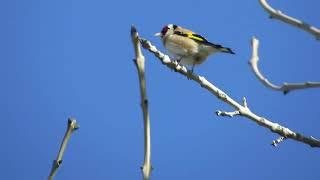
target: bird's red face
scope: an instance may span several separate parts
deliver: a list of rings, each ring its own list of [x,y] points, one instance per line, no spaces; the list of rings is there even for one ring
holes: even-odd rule
[[[167,25],[163,27],[161,31],[161,35],[163,36],[167,33],[169,29],[168,25]]]
[[[166,36],[174,33],[174,31],[178,26],[173,24],[169,24],[165,26],[164,26],[161,31],[161,32],[155,34],[155,36],[160,36],[162,38]]]

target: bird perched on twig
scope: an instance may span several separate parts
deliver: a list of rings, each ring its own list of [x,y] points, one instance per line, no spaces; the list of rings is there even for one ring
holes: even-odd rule
[[[222,52],[231,54],[235,54],[230,48],[224,47],[221,45],[212,43],[207,40],[202,36],[192,31],[173,24],[169,24],[164,26],[161,32],[155,34],[155,36],[160,36],[162,40],[164,47],[172,54],[177,58],[178,63],[186,65],[191,65],[192,67],[191,73],[193,72],[194,66],[202,63],[206,60],[208,56],[218,52]]]

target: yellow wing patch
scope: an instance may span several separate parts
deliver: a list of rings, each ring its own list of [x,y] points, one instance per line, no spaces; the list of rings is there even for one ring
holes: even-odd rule
[[[198,34],[191,32],[187,32],[175,31],[174,34],[181,36],[183,36],[196,41],[204,43],[209,43],[205,38]]]
[[[187,33],[187,37],[191,39],[192,39],[202,42],[207,42],[207,40],[201,36],[196,34],[191,33]]]

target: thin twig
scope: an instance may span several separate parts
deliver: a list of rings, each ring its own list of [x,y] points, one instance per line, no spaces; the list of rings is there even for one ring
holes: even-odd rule
[[[226,112],[228,111],[222,111],[218,110],[217,112],[216,110],[216,114],[219,116],[222,116],[233,117],[237,115],[240,115],[240,112],[238,111]]]
[[[237,102],[230,97],[224,92],[218,88],[208,81],[203,77],[195,74],[183,66],[180,65],[175,62],[170,60],[169,56],[164,54],[161,52],[147,40],[141,39],[142,46],[148,50],[156,56],[164,65],[178,73],[179,73],[196,82],[200,84],[199,85],[207,90],[219,99],[232,106],[235,110],[240,112],[240,115],[246,117],[251,120],[255,122],[259,125],[267,128],[273,132],[285,137],[310,145],[312,147],[320,147],[320,141],[312,137],[307,137],[293,131],[285,127],[257,115],[250,111],[247,105],[247,101],[245,99],[243,102],[244,105],[242,105]]]
[[[78,129],[79,127],[75,119],[71,118],[68,119],[68,124],[66,132],[59,150],[59,152],[57,156],[56,160],[53,161],[53,163],[52,168],[50,174],[48,178],[50,180],[52,180],[56,173],[62,162],[62,158],[68,142],[71,136],[72,132]]]
[[[145,70],[145,59],[142,52],[141,51],[141,46],[139,41],[139,37],[136,29],[133,25],[131,28],[131,36],[135,52],[135,57],[134,62],[137,68],[139,79],[140,85],[141,105],[143,113],[144,125],[144,162],[142,167],[141,168],[144,180],[149,180],[150,178],[152,168],[151,163],[151,147],[150,143],[151,139],[150,138],[150,121],[148,107],[148,101],[146,93],[146,89]]]
[[[278,139],[274,140],[271,144],[272,146],[277,147],[280,143],[284,141],[286,137],[282,136],[281,135]]]
[[[266,0],[259,0],[260,3],[263,8],[269,13],[271,19],[272,18],[277,19],[288,24],[292,25],[305,31],[313,35],[318,40],[320,40],[320,29],[310,25],[302,21],[295,18],[289,16],[283,13],[279,10],[277,10],[273,8],[268,4]]]
[[[301,89],[312,88],[320,87],[320,82],[315,82],[295,83],[283,83],[283,85],[282,86],[278,86],[273,84],[266,78],[263,75],[260,71],[258,67],[259,58],[258,51],[259,45],[259,41],[257,38],[253,37],[251,42],[252,50],[252,56],[249,62],[253,71],[255,75],[265,86],[274,90],[281,91],[285,94],[287,94],[289,91]]]

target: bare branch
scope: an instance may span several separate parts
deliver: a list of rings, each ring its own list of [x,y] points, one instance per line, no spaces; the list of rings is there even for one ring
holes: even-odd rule
[[[66,147],[69,140],[73,131],[77,130],[79,127],[75,119],[71,118],[69,118],[68,121],[68,126],[64,137],[58,154],[56,160],[53,161],[52,169],[48,178],[50,180],[52,180],[56,173],[62,162],[62,158]]]
[[[320,82],[315,82],[295,83],[283,83],[283,85],[282,86],[278,86],[273,84],[266,78],[263,75],[260,71],[258,67],[259,55],[258,56],[259,41],[257,38],[253,37],[251,42],[252,48],[252,56],[249,62],[253,71],[255,75],[265,86],[274,90],[281,91],[285,94],[287,94],[289,91],[301,89],[312,88],[320,87]]]
[[[144,125],[144,163],[142,167],[141,168],[144,180],[149,180],[152,168],[151,163],[151,149],[150,140],[151,142],[150,135],[150,121],[148,107],[148,101],[146,93],[146,89],[145,70],[145,59],[143,53],[141,52],[141,48],[138,35],[136,28],[133,25],[131,28],[131,37],[135,52],[135,57],[134,61],[137,68],[139,79],[140,85],[141,105],[143,113]]]
[[[216,110],[216,115],[219,116],[227,116],[231,118],[237,115],[241,115],[240,111],[238,110],[231,112],[222,111],[218,110],[217,112]],[[243,107],[246,109],[248,109],[247,102],[245,97],[243,97]]]
[[[223,111],[217,110],[219,111],[216,111],[217,116],[223,116],[232,117],[238,115],[240,115],[240,112],[239,111],[235,111],[229,112]]]
[[[245,97],[243,97],[243,106],[246,108],[248,108],[247,102]]]
[[[267,128],[273,132],[285,137],[310,145],[312,147],[320,147],[320,141],[311,137],[307,137],[293,131],[276,123],[271,122],[271,121],[257,115],[253,113],[249,110],[248,106],[242,105],[238,103],[230,97],[224,92],[212,84],[203,77],[195,74],[188,70],[183,66],[179,65],[175,62],[172,62],[169,57],[161,52],[147,40],[141,39],[142,46],[148,50],[156,56],[164,65],[178,73],[179,73],[196,82],[200,84],[199,85],[207,90],[219,99],[223,101],[233,107],[237,111],[239,111],[240,115],[246,117],[251,120],[255,122],[259,125]],[[247,104],[245,99],[243,104]]]
[[[305,31],[313,35],[318,40],[320,40],[320,29],[319,29],[304,22],[295,18],[289,16],[283,13],[279,10],[274,9],[268,4],[266,0],[259,0],[260,3],[263,8],[269,13],[271,19],[272,18],[277,19],[288,24],[292,25]]]

